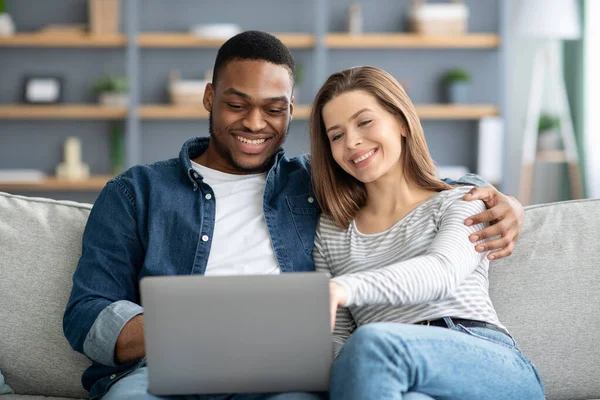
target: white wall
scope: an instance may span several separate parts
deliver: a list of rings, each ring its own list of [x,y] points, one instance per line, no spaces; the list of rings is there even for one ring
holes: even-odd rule
[[[543,43],[521,37],[516,30],[516,22],[522,0],[509,0],[512,15],[509,24],[509,43],[507,43],[507,108],[506,112],[507,120],[507,141],[508,162],[504,189],[506,193],[518,196],[523,138],[534,56],[537,49]],[[546,203],[560,200],[564,185],[568,185],[566,178],[566,167],[562,164],[543,164],[536,167],[534,180],[535,184],[531,203]],[[557,43],[551,47],[551,56],[553,60],[553,69],[546,73],[545,95],[542,108],[549,111],[556,110],[556,96],[551,95],[555,90],[555,85],[552,85],[552,81],[556,82],[556,78],[560,78],[560,72],[563,60],[562,46]]]

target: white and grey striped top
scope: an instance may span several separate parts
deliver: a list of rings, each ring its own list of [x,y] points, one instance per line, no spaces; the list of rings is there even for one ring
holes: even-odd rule
[[[329,216],[322,215],[318,225],[313,253],[317,272],[325,272],[346,289],[348,295],[347,308],[339,308],[334,333],[334,346],[337,355],[344,342],[357,326],[373,322],[391,322],[414,323],[448,316],[484,321],[501,326],[488,293],[488,266],[487,253],[477,253],[469,239],[470,234],[484,228],[483,224],[468,227],[463,223],[469,217],[486,209],[482,201],[465,201],[461,199],[473,186],[461,186],[438,193],[418,206],[386,231],[375,234],[361,234],[353,221],[347,229],[340,229]]]

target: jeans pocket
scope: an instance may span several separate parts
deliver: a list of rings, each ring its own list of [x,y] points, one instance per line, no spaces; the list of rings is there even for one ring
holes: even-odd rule
[[[482,328],[468,328],[460,324],[459,323],[456,327],[458,331],[465,333],[471,336],[497,344],[503,345],[513,349],[520,353],[520,350],[513,338],[505,334],[492,329]]]

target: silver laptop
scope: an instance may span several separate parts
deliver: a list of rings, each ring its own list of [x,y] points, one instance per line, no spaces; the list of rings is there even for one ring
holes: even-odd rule
[[[146,277],[141,280],[141,294],[144,311],[145,340],[149,377],[149,392],[156,395],[292,392],[301,391],[327,391],[333,354],[330,327],[328,278],[322,273],[290,273],[269,276],[232,276],[226,277],[180,276]]]

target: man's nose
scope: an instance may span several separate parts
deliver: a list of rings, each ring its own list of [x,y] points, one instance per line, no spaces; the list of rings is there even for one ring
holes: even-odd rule
[[[261,110],[257,108],[254,108],[249,111],[245,117],[242,122],[244,127],[249,130],[253,132],[257,132],[262,130],[265,128],[266,124],[262,114]]]

